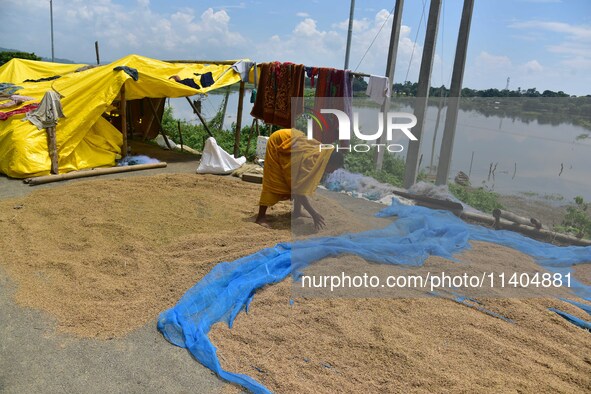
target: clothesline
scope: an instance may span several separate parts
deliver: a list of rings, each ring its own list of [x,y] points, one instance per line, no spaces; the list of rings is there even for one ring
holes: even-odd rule
[[[208,60],[163,60],[171,63],[189,63],[202,64],[225,65],[231,65],[236,64],[237,60],[228,61]],[[352,71],[349,70],[350,74],[357,77],[371,77],[371,74],[364,73],[360,72]],[[254,63],[258,65],[263,63]]]

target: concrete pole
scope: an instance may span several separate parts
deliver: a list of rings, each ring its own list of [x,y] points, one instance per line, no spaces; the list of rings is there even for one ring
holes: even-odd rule
[[[471,22],[473,12],[474,0],[464,0],[463,8],[459,31],[450,91],[450,98],[448,101],[448,106],[444,132],[441,146],[439,162],[437,170],[436,185],[443,185],[447,183],[450,169],[455,134],[459,109],[459,103],[463,80]]]
[[[401,24],[401,20],[404,2],[404,0],[397,0],[394,11],[388,56],[386,71],[385,75],[389,78],[390,88],[394,81],[394,75],[399,41]],[[381,170],[383,165],[384,149],[380,149],[375,151],[374,159],[376,170]],[[387,97],[382,107],[382,111],[384,115],[384,125],[387,125],[386,117],[390,107],[390,98]],[[383,134],[378,141],[379,144],[386,144],[386,135]]]
[[[52,62],[56,61],[55,60],[54,51],[54,42],[53,23],[53,13],[52,0],[50,0],[50,18],[51,38],[51,48]]]
[[[417,137],[418,141],[409,141],[407,153],[404,181],[404,188],[410,188],[416,181],[418,172],[420,145],[422,137],[430,87],[430,82],[435,52],[435,48],[442,0],[431,0],[426,34],[421,63],[414,113],[417,119],[417,125],[412,129],[412,133]]]
[[[349,18],[348,31],[346,49],[344,68],[344,70],[347,70],[349,66],[350,52],[352,37],[353,26],[354,14],[355,4],[355,0],[351,0],[350,13]]]

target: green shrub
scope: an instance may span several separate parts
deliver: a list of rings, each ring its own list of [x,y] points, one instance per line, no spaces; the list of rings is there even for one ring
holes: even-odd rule
[[[584,201],[583,197],[578,196],[574,198],[575,205],[567,206],[567,213],[561,225],[555,227],[555,230],[566,233],[571,233],[577,236],[581,236],[587,238],[591,238],[591,219],[587,210],[589,205],[589,204]]]
[[[474,188],[462,186],[454,183],[451,183],[447,186],[452,194],[461,201],[485,213],[491,213],[495,209],[503,209],[502,205],[499,201],[499,196],[497,193],[480,188]]]

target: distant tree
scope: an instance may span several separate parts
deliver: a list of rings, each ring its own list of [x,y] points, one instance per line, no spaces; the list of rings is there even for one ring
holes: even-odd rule
[[[3,65],[9,61],[14,58],[18,58],[32,60],[41,60],[41,58],[33,53],[29,53],[16,51],[6,51],[4,52],[0,52],[0,66]]]
[[[463,88],[461,91],[461,96],[464,97],[475,97],[478,95],[478,91],[468,88]]]
[[[354,78],[353,80],[353,84],[352,88],[354,92],[365,91],[367,90],[367,82],[364,81],[363,78]]]
[[[543,94],[542,92],[542,97],[558,97],[558,94],[556,92],[549,90],[544,90]]]
[[[525,96],[530,97],[540,97],[541,95],[539,91],[535,88],[530,88],[526,90],[525,95]]]

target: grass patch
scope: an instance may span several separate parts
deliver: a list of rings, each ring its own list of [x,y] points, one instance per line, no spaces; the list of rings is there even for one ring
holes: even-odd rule
[[[499,196],[497,193],[486,190],[483,188],[475,188],[467,187],[452,183],[447,186],[452,194],[461,201],[473,207],[474,208],[486,213],[491,213],[495,209],[502,209],[504,208],[499,201]]]

